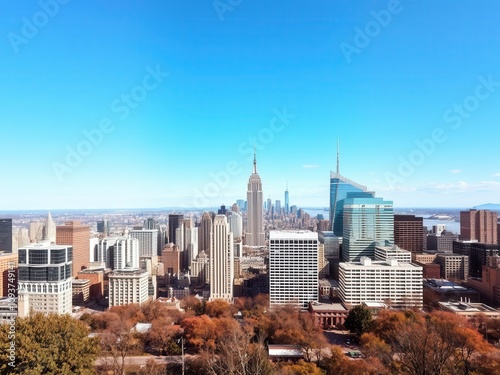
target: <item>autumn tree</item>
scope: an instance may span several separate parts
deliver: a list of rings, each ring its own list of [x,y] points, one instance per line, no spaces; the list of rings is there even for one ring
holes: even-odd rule
[[[202,315],[200,316],[190,317],[182,320],[181,325],[184,331],[184,334],[188,344],[194,347],[198,350],[204,349],[205,350],[214,350],[217,337],[216,325],[208,315]]]
[[[165,317],[153,321],[151,329],[146,335],[146,341],[152,348],[156,350],[162,355],[175,355],[180,354],[180,347],[176,342],[183,332],[178,325],[174,325],[173,319]]]
[[[471,374],[478,356],[488,353],[491,348],[469,324],[464,318],[445,312],[437,311],[427,315],[412,311],[385,311],[379,315],[374,328],[374,335],[391,347],[391,353],[388,355],[386,346],[379,342],[372,336],[363,336],[363,344],[368,347],[367,353],[378,358],[395,372],[411,374],[440,374],[444,373],[463,374]]]
[[[306,362],[301,360],[295,363],[285,363],[277,365],[277,373],[280,375],[323,375],[324,373],[320,368],[315,365],[317,364]]]
[[[369,330],[372,324],[373,320],[371,312],[367,307],[362,305],[358,305],[353,308],[349,312],[344,324],[347,329],[351,332],[357,334],[355,335],[361,336],[365,332]]]
[[[94,362],[98,354],[99,346],[97,340],[88,337],[88,329],[83,322],[74,319],[67,315],[49,315],[37,314],[25,319],[17,318],[16,325],[15,345],[16,349],[16,368],[8,366],[9,361],[7,351],[11,340],[8,339],[9,325],[0,325],[0,370],[2,374],[14,374],[33,375],[46,374],[69,375],[76,374],[85,375],[94,373]]]

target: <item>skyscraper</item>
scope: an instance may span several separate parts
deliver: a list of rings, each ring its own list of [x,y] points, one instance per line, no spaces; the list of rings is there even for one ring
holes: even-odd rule
[[[288,185],[288,181],[287,184],[286,189],[284,194],[285,214],[287,214],[287,216],[290,212],[289,197]]]
[[[468,211],[460,211],[460,240],[477,240],[481,243],[490,244],[497,244],[498,240],[497,225],[498,213],[487,210],[480,210],[472,209]]]
[[[424,233],[423,218],[412,215],[394,215],[394,240],[396,245],[413,253],[421,253],[423,250],[423,243]]]
[[[139,253],[140,257],[152,257],[157,255],[158,249],[158,229],[153,229],[151,230],[131,230],[129,234],[131,238],[136,238],[139,242]]]
[[[257,172],[257,167],[256,156],[254,153],[253,172],[249,179],[247,194],[248,207],[247,208],[247,216],[246,245],[251,246],[265,246],[265,236],[263,224],[263,195],[261,179]]]
[[[343,236],[343,220],[344,200],[350,197],[373,197],[375,193],[367,191],[367,187],[348,179],[340,174],[340,151],[338,145],[337,152],[337,168],[336,173],[331,170],[330,179],[330,218],[331,231],[333,231],[336,236]]]
[[[19,293],[20,299],[28,302],[30,308],[26,309],[20,306],[19,311],[23,310],[44,313],[67,314],[71,314],[72,298],[71,276],[72,262],[72,254],[73,250],[71,246],[48,244],[42,243],[40,244],[27,246],[18,250],[19,258],[18,271],[19,269]]]
[[[210,257],[210,300],[221,299],[231,302],[233,298],[234,268],[234,252],[233,235],[230,231],[226,215],[216,215],[213,224]]]
[[[282,305],[292,304],[302,309],[306,309],[310,301],[317,301],[319,297],[319,286],[318,267],[319,261],[318,244],[318,234],[314,232],[304,231],[271,231],[269,239],[269,269],[270,307]]]
[[[76,277],[79,271],[89,267],[90,261],[90,227],[85,225],[81,225],[81,223],[77,221],[68,221],[62,226],[56,226],[56,243],[59,245],[71,245],[73,248],[73,267],[72,276]]]
[[[4,251],[6,253],[12,253],[12,219],[0,219],[0,251]]]
[[[202,216],[201,223],[198,236],[199,252],[205,251],[209,256],[210,246],[210,241],[212,229],[212,217],[210,213],[204,212]]]
[[[176,232],[177,228],[179,228],[181,221],[184,217],[182,214],[170,214],[169,217],[168,221],[169,235],[168,241],[175,244],[177,240],[176,236]]]
[[[342,257],[342,262],[359,262],[362,256],[374,258],[375,250],[375,246],[388,246],[394,244],[394,224],[393,201],[385,201],[381,198],[349,198],[344,200],[344,223]]]

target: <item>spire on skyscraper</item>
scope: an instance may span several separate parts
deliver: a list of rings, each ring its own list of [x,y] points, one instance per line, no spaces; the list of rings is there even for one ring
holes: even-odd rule
[[[253,169],[253,174],[257,174],[257,169],[256,154],[256,148],[254,145],[254,154]]]

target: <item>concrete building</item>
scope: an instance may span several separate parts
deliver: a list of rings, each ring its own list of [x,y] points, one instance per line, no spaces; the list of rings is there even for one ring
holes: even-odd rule
[[[210,255],[210,300],[222,299],[232,303],[233,297],[234,269],[234,250],[233,235],[230,231],[226,215],[216,215],[213,223],[212,236]]]
[[[31,245],[19,249],[18,279],[20,304],[28,303],[28,306],[20,306],[19,311],[31,311],[47,314],[53,313],[58,314],[69,314],[72,310],[72,278],[71,274],[73,249],[71,246],[40,243],[41,244]]]
[[[257,166],[256,157],[254,154],[253,172],[249,179],[247,193],[247,200],[248,204],[247,215],[247,225],[245,237],[245,244],[248,246],[265,246],[265,235],[263,223],[264,216],[263,213],[263,192],[261,179],[257,171]]]
[[[425,234],[422,217],[417,217],[414,215],[394,215],[394,241],[397,246],[413,253],[420,253],[424,250],[423,242],[424,234]]]
[[[441,278],[452,280],[467,280],[469,276],[469,257],[465,255],[455,254],[437,254],[435,262],[440,265],[441,274]]]
[[[339,294],[342,301],[346,307],[351,308],[366,302],[379,302],[384,303],[394,308],[421,308],[423,303],[422,274],[422,267],[417,266],[409,263],[400,263],[393,259],[386,261],[373,261],[367,257],[363,257],[360,262],[339,263]]]
[[[233,211],[229,217],[229,219],[230,229],[233,234],[234,239],[241,238],[242,238],[243,234],[243,221],[242,217],[243,216],[238,213],[234,212]]]
[[[139,257],[152,257],[157,255],[158,249],[158,229],[144,230],[132,230],[129,232],[129,236],[138,240],[139,244]]]
[[[498,234],[497,229],[498,215],[496,212],[487,210],[480,210],[472,209],[468,211],[460,211],[460,239],[465,241],[470,240],[476,240],[481,243],[490,244],[498,244]]]
[[[86,279],[72,279],[72,302],[74,306],[81,306],[85,304],[89,301],[90,295],[90,281]]]
[[[137,304],[142,304],[148,300],[149,282],[148,283],[149,276],[148,272],[136,269],[126,269],[114,271],[109,275],[109,307],[125,305],[134,303]]]
[[[472,288],[461,285],[445,279],[424,279],[424,289],[427,300],[431,297],[435,300],[440,301],[458,301],[461,299],[466,299],[476,303],[480,301],[480,296],[478,292]]]
[[[271,231],[270,236],[269,259],[269,275],[270,307],[288,304],[292,304],[302,309],[307,309],[310,301],[318,301],[319,293],[318,262],[318,234],[313,232],[303,231]]]
[[[201,285],[209,283],[210,277],[210,260],[207,254],[203,250],[198,256],[195,261],[192,262],[191,267],[190,273],[192,276],[193,283],[197,285]]]
[[[435,234],[429,234],[427,237],[427,250],[432,250],[441,252],[452,253],[453,251],[453,242],[458,240],[459,235],[445,230],[439,235]]]
[[[412,253],[404,249],[402,249],[395,245],[396,246],[387,246],[389,247],[377,246],[375,248],[375,260],[382,261],[388,261],[392,259],[396,260],[400,263],[411,263],[412,259]]]
[[[439,307],[444,311],[450,312],[456,315],[462,316],[468,319],[471,319],[477,316],[485,316],[491,319],[500,319],[500,311],[494,308],[482,303],[473,303],[466,301],[453,301],[449,302],[439,302]]]
[[[90,263],[90,251],[89,247],[90,241],[90,226],[84,225],[77,221],[69,221],[64,223],[64,225],[56,227],[56,243],[59,245],[67,245],[73,247],[73,263],[72,276],[75,278],[79,271],[89,267]]]
[[[394,244],[394,226],[393,201],[385,201],[381,198],[346,198],[343,206],[344,218],[343,227],[342,262],[360,261],[361,257],[365,257],[374,258],[375,246],[390,246]]]

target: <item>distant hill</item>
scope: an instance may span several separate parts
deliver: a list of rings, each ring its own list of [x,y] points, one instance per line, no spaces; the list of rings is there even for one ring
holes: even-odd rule
[[[483,204],[478,206],[473,207],[476,209],[488,210],[495,211],[500,211],[500,204],[496,204],[488,203],[487,204]]]

